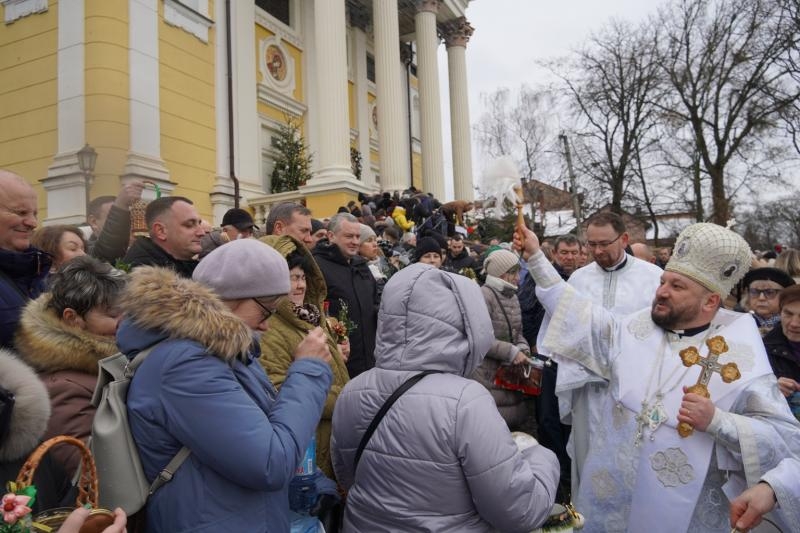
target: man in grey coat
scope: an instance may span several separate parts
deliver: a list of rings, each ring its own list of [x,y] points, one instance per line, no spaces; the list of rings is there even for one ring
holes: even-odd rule
[[[344,530],[370,532],[409,531],[451,532],[530,531],[546,520],[554,501],[559,472],[558,463],[553,453],[537,444],[520,452],[488,391],[481,384],[467,378],[482,360],[494,340],[490,318],[478,285],[469,279],[422,264],[413,264],[394,275],[388,282],[379,312],[375,367],[351,380],[340,394],[333,417],[332,460],[338,481],[349,490]],[[398,399],[383,418],[367,444],[355,471],[354,458],[364,432],[386,399],[410,377],[427,370],[439,371],[423,378]]]

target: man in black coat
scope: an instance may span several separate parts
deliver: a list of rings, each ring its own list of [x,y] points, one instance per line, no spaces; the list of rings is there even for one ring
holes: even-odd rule
[[[183,277],[191,278],[198,261],[193,258],[202,251],[201,239],[206,233],[202,227],[200,217],[189,199],[177,196],[157,198],[148,204],[145,215],[145,219],[149,232],[149,237],[137,237],[125,256],[122,260],[133,268],[144,265],[170,268]]]
[[[368,267],[365,259],[358,255],[360,244],[360,223],[351,213],[338,213],[331,218],[328,227],[328,241],[320,241],[314,249],[312,253],[324,276],[328,291],[326,299],[329,303],[328,316],[337,317],[343,303],[348,307],[348,317],[356,326],[349,334],[351,352],[346,364],[351,378],[375,366],[374,353],[377,323],[378,299],[376,282]]]

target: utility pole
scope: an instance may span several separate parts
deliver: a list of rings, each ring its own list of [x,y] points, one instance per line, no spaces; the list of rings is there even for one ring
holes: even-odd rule
[[[580,202],[577,189],[576,178],[573,167],[569,145],[567,137],[563,132],[558,135],[564,146],[565,156],[569,175],[574,218],[575,217],[577,226],[576,230],[576,234],[580,239],[583,235]]]

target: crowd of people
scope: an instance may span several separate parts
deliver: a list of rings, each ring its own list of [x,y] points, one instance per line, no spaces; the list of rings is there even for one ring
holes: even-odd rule
[[[532,531],[547,519],[555,502],[574,505],[586,516],[586,531],[702,531],[746,530],[780,502],[773,520],[799,524],[800,423],[800,253],[789,248],[773,258],[755,256],[742,238],[726,228],[700,222],[682,232],[672,249],[632,242],[621,216],[601,212],[587,221],[584,240],[569,234],[542,243],[530,230],[516,227],[512,242],[470,242],[462,218],[473,206],[461,200],[444,204],[412,188],[400,194],[363,195],[335,213],[313,213],[299,202],[272,205],[261,228],[246,209],[229,209],[218,228],[208,228],[189,198],[173,195],[148,202],[145,215],[147,234],[131,237],[131,205],[140,200],[144,184],[134,181],[89,204],[86,226],[38,226],[36,193],[22,177],[0,170],[0,459],[3,481],[12,480],[29,453],[45,438],[63,434],[87,441],[91,434],[98,361],[120,351],[130,358],[150,352],[132,379],[127,401],[130,428],[146,478],[152,481],[182,449],[190,453],[168,482],[150,496],[140,527],[149,532],[287,531],[305,514],[294,505],[293,481],[310,452],[320,473],[314,481],[320,502],[310,514],[335,516],[327,527],[347,531]],[[38,474],[37,510],[56,507],[68,497],[80,458],[57,448]],[[705,380],[706,396],[693,387],[699,368],[684,366],[680,354],[691,348],[707,355],[720,337],[725,348],[713,348],[721,363],[737,363],[738,378],[727,384],[718,375]],[[498,376],[511,369],[541,377],[534,392],[510,388]],[[689,439],[677,435],[681,422],[695,431]],[[114,531],[125,526],[118,512]]]

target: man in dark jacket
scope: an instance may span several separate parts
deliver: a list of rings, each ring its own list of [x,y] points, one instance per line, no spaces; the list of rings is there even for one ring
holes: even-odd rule
[[[351,351],[347,364],[348,371],[351,378],[373,367],[375,363],[374,352],[376,335],[378,300],[376,282],[367,265],[366,260],[358,255],[360,243],[360,223],[351,213],[339,213],[331,218],[328,228],[328,242],[320,241],[314,249],[313,255],[323,273],[327,287],[328,315],[334,317],[338,316],[342,304],[346,305],[348,317],[357,326],[349,332]]]
[[[141,199],[144,183],[139,180],[133,180],[124,184],[117,196],[102,196],[94,199],[89,203],[87,221],[92,231],[87,243],[87,253],[103,261],[113,264],[126,255],[130,243],[131,233],[131,222],[130,207],[137,201]]]
[[[149,237],[138,237],[128,251],[123,260],[132,267],[144,265],[167,267],[184,277],[190,278],[198,262],[194,257],[202,250],[201,239],[205,234],[199,215],[189,199],[177,196],[158,198],[148,204],[145,215],[145,219],[149,232]]]
[[[448,250],[442,268],[445,270],[456,273],[461,273],[464,269],[469,268],[475,271],[478,269],[475,259],[470,254],[463,241],[462,235],[456,232],[450,239],[448,246]]]
[[[44,290],[44,279],[49,271],[51,263],[51,256],[36,248],[32,247],[30,241],[33,230],[37,227],[38,219],[37,196],[32,187],[21,176],[5,170],[0,170],[0,347],[12,347],[12,340],[24,306],[31,300],[36,298]]]

